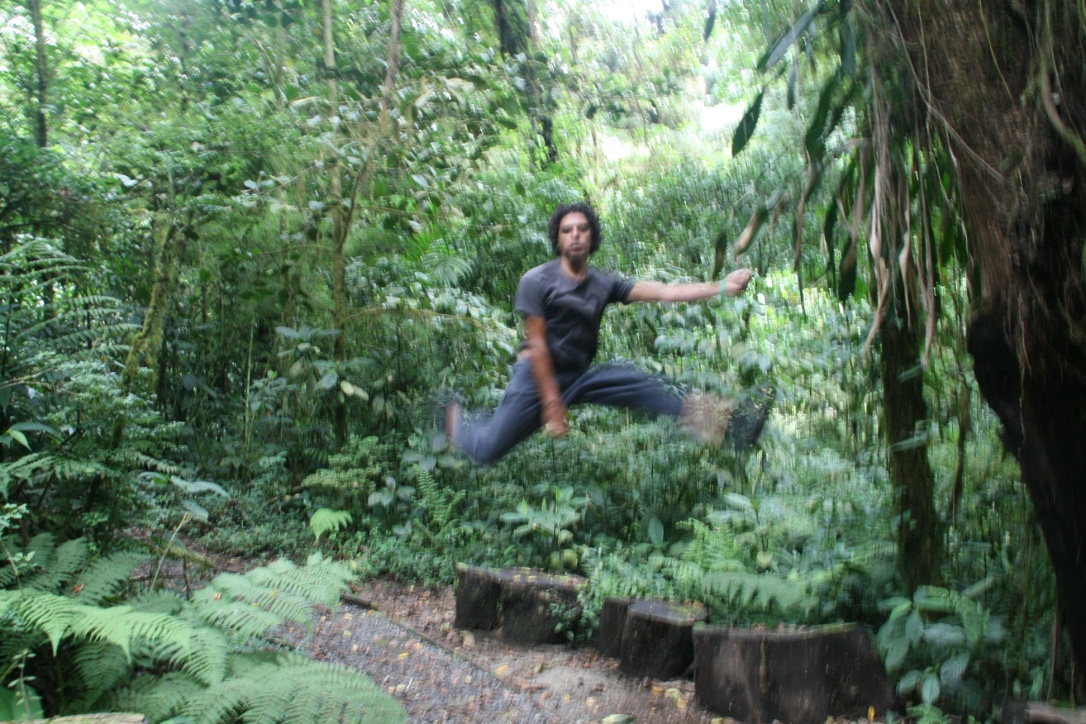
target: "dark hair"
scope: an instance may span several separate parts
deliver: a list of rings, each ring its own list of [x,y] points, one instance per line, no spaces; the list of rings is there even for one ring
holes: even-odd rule
[[[590,255],[598,250],[602,239],[602,235],[598,216],[589,204],[582,202],[567,204],[562,204],[555,209],[548,223],[548,234],[554,255],[559,255],[558,245],[559,227],[563,218],[569,214],[578,212],[584,214],[590,226],[591,238]]]

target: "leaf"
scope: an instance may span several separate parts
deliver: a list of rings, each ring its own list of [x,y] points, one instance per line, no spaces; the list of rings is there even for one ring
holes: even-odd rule
[[[660,546],[664,541],[664,528],[662,523],[658,517],[652,516],[648,525],[648,534],[650,542],[655,546]]]
[[[818,104],[804,137],[804,144],[810,160],[822,160],[825,151],[824,138],[832,130],[832,126],[827,126],[827,121],[830,116],[831,103],[837,90],[840,86],[840,74],[834,74],[827,81],[820,92]]]
[[[749,141],[752,136],[758,121],[762,102],[764,95],[764,88],[757,96],[752,104],[744,114],[733,136],[731,153],[733,157],[738,155]]]
[[[919,642],[924,635],[925,628],[923,620],[917,611],[913,610],[906,619],[905,624],[905,632],[907,640],[911,644],[915,644]]]
[[[921,698],[925,704],[934,704],[938,699],[941,693],[940,678],[933,673],[929,673],[925,677],[921,685]]]
[[[190,500],[182,500],[181,504],[184,509],[189,512],[193,519],[199,522],[206,523],[209,519],[209,515],[207,510],[195,502]]]
[[[821,10],[821,4],[817,7],[810,9],[800,17],[792,27],[787,29],[780,34],[759,61],[756,66],[758,71],[763,72],[773,66],[782,58],[789,48],[812,24],[816,13]]]
[[[925,641],[933,646],[950,648],[955,647],[960,647],[966,645],[966,638],[964,630],[959,626],[943,623],[936,623],[925,626],[923,637]]]
[[[214,492],[224,497],[229,498],[230,494],[220,486],[214,483],[207,481],[189,481],[177,476],[171,476],[170,479],[173,484],[185,492],[191,494],[205,492]]]
[[[907,643],[901,639],[893,642],[887,653],[884,661],[887,671],[893,671],[899,666],[906,656],[907,650]]]
[[[897,692],[900,696],[904,696],[913,692],[919,683],[923,672],[917,669],[913,669],[906,673],[897,684]]]
[[[45,718],[40,698],[36,691],[24,682],[20,682],[11,685],[15,690],[0,686],[0,721],[9,722],[29,722]]]
[[[28,450],[32,450],[25,435],[21,432],[14,429],[9,429],[0,439],[1,440],[5,437],[9,437],[19,443]]]
[[[971,656],[967,653],[962,653],[951,657],[942,663],[940,670],[939,677],[942,684],[948,687],[952,687],[958,684],[961,680],[968,666]]]
[[[338,373],[334,370],[330,370],[324,374],[319,383],[320,387],[325,390],[330,390],[337,386],[338,380]]]
[[[842,72],[851,77],[856,74],[856,54],[857,42],[855,30],[846,14],[841,20],[839,24],[839,30],[841,42],[840,56]]]
[[[46,424],[35,422],[19,422],[12,425],[8,431],[15,430],[26,432],[41,432],[46,434],[55,439],[59,439],[61,435],[56,429]]]
[[[738,493],[732,492],[728,492],[724,497],[727,505],[732,508],[744,512],[753,510],[753,506],[749,498]]]
[[[420,174],[413,174],[412,178],[420,187],[425,188],[429,188],[429,180],[424,176]]]
[[[309,522],[309,526],[318,541],[324,533],[337,531],[353,522],[352,516],[349,511],[336,510],[328,508],[321,508],[314,512]]]

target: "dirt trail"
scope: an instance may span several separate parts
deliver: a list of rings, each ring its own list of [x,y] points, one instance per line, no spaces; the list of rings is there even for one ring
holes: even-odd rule
[[[607,721],[646,724],[706,724],[724,720],[700,708],[693,697],[693,681],[655,682],[632,678],[619,672],[615,661],[601,657],[593,650],[554,645],[521,646],[505,643],[482,632],[457,631],[452,625],[455,611],[451,588],[421,588],[386,582],[368,582],[357,591],[357,598],[371,603],[376,611],[348,603],[322,616],[311,634],[294,628],[288,636],[314,658],[341,663],[361,669],[404,704],[411,722],[539,722],[573,724]]]

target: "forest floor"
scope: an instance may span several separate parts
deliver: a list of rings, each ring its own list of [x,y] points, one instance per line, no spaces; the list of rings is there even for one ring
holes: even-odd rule
[[[405,707],[410,724],[452,723],[487,724],[503,722],[528,724],[739,724],[734,720],[703,709],[695,699],[693,679],[658,681],[629,676],[618,671],[618,661],[601,656],[593,648],[575,648],[564,645],[531,645],[508,643],[485,631],[468,631],[455,628],[455,598],[452,586],[417,586],[380,578],[359,583],[335,610],[320,610],[311,626],[286,625],[275,634],[286,644],[316,660],[344,665],[364,672]],[[170,588],[198,588],[217,572],[244,572],[260,563],[217,555],[193,541],[183,542],[188,550],[204,557],[214,567],[203,572],[185,571],[176,560],[147,561],[137,573],[145,579],[160,578]],[[133,528],[128,535],[147,540],[147,531]],[[829,718],[826,724],[857,724],[849,720]]]
[[[692,679],[660,682],[626,676],[617,670],[617,661],[600,656],[595,650],[557,645],[521,645],[506,643],[484,632],[457,630],[453,625],[455,610],[453,590],[448,587],[416,587],[388,581],[370,581],[361,585],[352,600],[371,604],[372,610],[351,601],[321,615],[312,630],[293,628],[286,637],[317,660],[342,663],[362,670],[404,705],[410,722],[498,722],[576,724],[595,722],[635,722],[642,724],[707,724],[726,720],[702,709],[694,699]]]

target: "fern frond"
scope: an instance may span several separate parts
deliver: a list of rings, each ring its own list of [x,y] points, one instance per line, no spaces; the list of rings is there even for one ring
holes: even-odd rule
[[[71,706],[71,711],[93,711],[96,703],[118,685],[127,680],[132,671],[132,664],[121,649],[107,642],[88,642],[77,648],[73,658],[75,666],[75,674],[82,683],[83,694],[80,701]]]
[[[55,549],[52,563],[49,571],[43,571],[40,575],[42,579],[42,585],[38,584],[36,580],[28,581],[26,585],[44,590],[48,590],[59,593],[68,587],[85,565],[88,557],[88,551],[85,539],[80,538],[67,541]],[[47,589],[41,586],[48,585]]]
[[[76,609],[78,605],[68,598],[47,592],[30,590],[22,591],[0,591],[0,609],[8,608],[13,609],[22,622],[40,631],[47,636],[55,653],[69,629],[71,623],[76,616]],[[15,601],[4,601],[10,597]]]
[[[209,587],[200,591],[193,597],[192,602],[196,608],[199,619],[210,625],[221,627],[243,642],[263,635],[271,629],[281,624],[281,618],[254,605],[224,597],[216,600],[213,595],[217,592]]]
[[[116,596],[125,588],[134,569],[147,558],[145,555],[132,552],[123,552],[95,560],[79,578],[80,590],[74,594],[74,599],[83,604],[96,605]]]
[[[183,670],[193,676],[202,684],[208,686],[219,684],[224,680],[227,674],[228,652],[230,648],[227,636],[220,629],[204,626],[198,626],[192,629],[192,644],[189,659],[184,662]]]
[[[701,586],[705,593],[723,598],[739,606],[747,605],[759,607],[764,610],[768,610],[775,604],[782,610],[808,607],[812,602],[806,591],[793,583],[773,575],[766,574],[762,575],[742,572],[709,572],[704,575]]]
[[[185,602],[174,592],[162,589],[146,591],[129,601],[135,610],[147,613],[152,613],[178,615],[182,612]]]
[[[162,676],[147,674],[138,676],[126,687],[118,689],[109,698],[110,708],[116,711],[138,711],[146,715],[149,720],[159,722],[174,718],[185,711],[187,703],[205,691],[204,685],[191,675],[184,672],[170,672]]]
[[[363,674],[342,666],[318,663],[298,656],[283,655],[270,662],[259,657],[255,665],[243,666],[240,661],[235,664],[235,676],[187,701],[184,713],[205,722],[230,722],[238,720],[269,722],[317,721],[326,722],[370,722],[382,724],[407,721],[405,713],[400,705]]]
[[[157,660],[180,660],[190,652],[192,630],[189,624],[176,616],[136,611],[129,605],[102,608],[91,606],[79,606],[70,625],[71,635],[78,639],[109,642],[119,647],[127,656],[131,656],[133,642],[142,642],[149,648],[151,657]]]
[[[342,528],[352,523],[353,519],[349,511],[335,510],[328,508],[321,508],[314,512],[310,519],[309,526],[313,532],[317,541],[325,533],[337,531]]]

